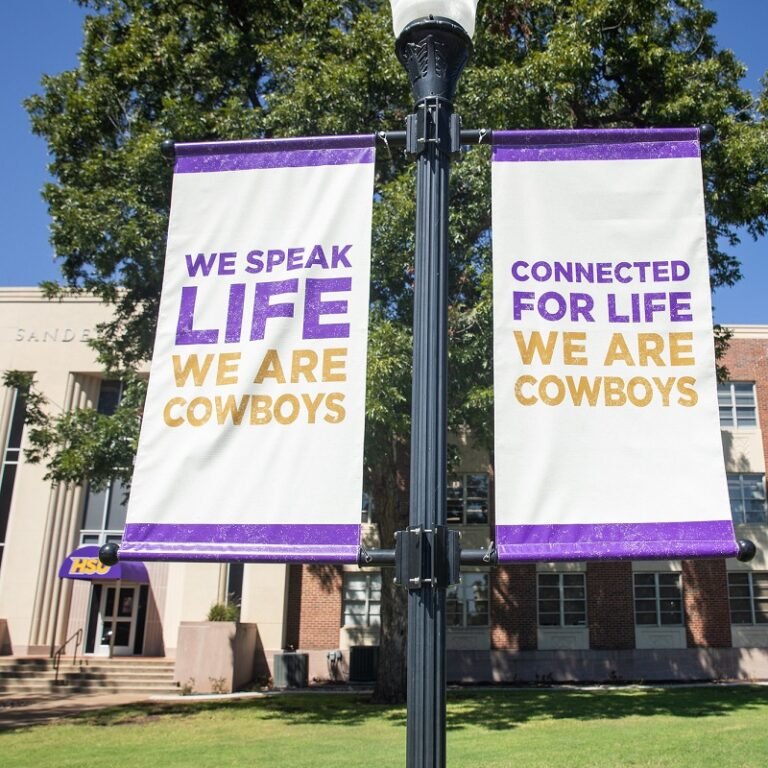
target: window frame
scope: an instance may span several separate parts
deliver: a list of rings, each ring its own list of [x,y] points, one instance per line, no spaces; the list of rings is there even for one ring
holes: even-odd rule
[[[730,429],[755,429],[759,428],[755,383],[750,381],[728,381],[718,383],[717,388],[719,419],[721,428]],[[750,404],[739,404],[737,396],[737,390],[741,389],[743,394],[748,386],[750,390]],[[743,415],[739,418],[739,410],[751,413],[751,417]],[[728,414],[726,421],[731,423],[724,423],[723,414]],[[729,402],[725,403],[726,397]],[[743,423],[745,420],[750,423]]]
[[[0,568],[3,560],[16,480],[18,475],[18,470],[22,462],[22,447],[25,430],[25,422],[27,407],[28,388],[14,387],[12,391],[12,402],[9,409],[9,416],[6,433],[4,437],[0,468]]]
[[[342,600],[341,627],[360,629],[373,629],[381,626],[381,605],[382,575],[380,571],[344,571],[342,581]],[[365,580],[364,598],[351,600],[348,596],[350,589],[348,582],[354,579]],[[349,610],[350,605],[362,605],[363,609],[359,614],[354,613]],[[362,622],[347,621],[348,614],[351,618],[358,614],[363,618]],[[374,596],[378,592],[378,599]]]
[[[105,490],[104,502],[101,512],[101,527],[97,528],[93,527],[89,528],[85,527],[88,511],[93,499],[98,498],[98,492],[94,492],[88,487],[85,492],[80,533],[80,545],[95,544],[102,545],[106,543],[121,543],[124,530],[124,526],[120,529],[107,527],[108,520],[112,503],[112,497],[115,492],[124,493],[124,487],[121,482],[116,489],[117,480],[112,480]],[[127,508],[127,500],[120,505]]]
[[[731,515],[734,524],[743,525],[762,525],[768,523],[768,505],[766,499],[766,477],[764,473],[732,473],[728,472],[727,477],[729,500]],[[760,520],[749,520],[748,508],[750,502],[757,502],[761,508]],[[741,506],[741,519],[737,519],[737,511],[734,506],[732,491],[736,486],[734,481],[738,481],[738,488],[740,492],[740,497],[737,501]],[[748,494],[750,487],[752,491],[759,486],[762,498],[752,495],[751,498]],[[757,482],[749,485],[745,482],[745,478],[756,478]]]
[[[490,478],[488,472],[457,472],[448,474],[446,482],[446,518],[449,525],[461,525],[466,526],[489,525],[490,515]],[[484,495],[470,494],[468,478],[477,477],[483,477],[485,486]],[[484,504],[484,521],[468,520],[469,505],[479,503]],[[451,502],[457,502],[461,502],[461,519],[457,520],[451,509]],[[452,491],[456,490],[454,484],[460,481],[461,497],[451,496]]]
[[[482,570],[461,571],[461,580],[459,584],[453,585],[446,589],[446,621],[448,630],[462,630],[480,628],[488,628],[490,624],[490,572]],[[477,598],[473,593],[470,597],[465,596],[471,588],[471,583],[477,579],[472,578],[465,581],[465,577],[481,577],[485,584],[485,597]],[[473,602],[476,605],[485,605],[485,611],[470,611],[470,606]],[[471,621],[470,616],[480,616],[482,621]],[[461,621],[452,623],[452,617],[459,616]]]
[[[729,616],[731,625],[738,627],[759,627],[768,629],[768,572],[748,571],[729,571],[727,575],[728,582]],[[736,600],[749,601],[749,607],[750,621],[734,621],[734,613],[744,613],[746,609],[742,608],[737,611],[733,608]],[[755,595],[755,576],[764,582],[761,586],[765,591],[765,595]],[[748,596],[733,594],[734,588],[747,587],[748,591]],[[733,583],[735,579],[746,577],[746,584],[737,585]],[[756,610],[756,606],[761,603],[765,605],[762,612]],[[763,620],[757,620],[758,615],[763,615]]]
[[[536,590],[537,626],[544,630],[562,628],[583,628],[588,626],[587,590],[586,573],[579,571],[542,571],[537,573]],[[553,602],[557,599],[557,612],[551,611],[542,611],[542,601]],[[582,604],[582,611],[566,611],[566,604],[570,602],[577,602]],[[577,598],[567,595],[566,590],[577,588],[581,590],[583,596]],[[557,597],[542,597],[543,588],[557,590]],[[583,621],[566,622],[566,615],[583,615]],[[542,616],[557,616],[557,623],[542,623]],[[557,584],[542,584],[543,579],[556,579]],[[571,578],[580,581],[579,585],[564,583]]]
[[[685,627],[685,611],[682,574],[678,571],[635,571],[633,575],[633,613],[635,626],[642,628],[656,628]],[[679,622],[666,622],[662,620],[664,615],[669,615],[671,611],[663,609],[662,605],[664,601],[675,600],[678,604],[678,610],[674,612],[679,615]],[[654,601],[654,622],[638,622],[638,614],[648,615],[652,612],[647,610],[639,611],[638,604],[640,600],[647,602]],[[674,578],[676,582],[674,586],[677,591],[677,595],[673,597],[662,595],[662,588],[669,589],[671,585],[659,583],[663,579]],[[638,587],[647,589],[652,588],[654,592],[653,596],[644,595],[638,597]],[[653,577],[653,584],[638,584],[638,578]]]
[[[93,491],[89,485],[85,489],[81,516],[80,535],[80,545],[90,544],[121,543],[125,525],[119,528],[107,527],[110,521],[114,493],[125,493],[125,500],[119,503],[123,508],[122,519],[125,520],[127,509],[128,494],[124,483],[116,479],[112,479],[104,490],[104,499],[100,517],[100,527],[87,527],[89,512],[91,505],[101,491]],[[113,415],[123,395],[124,383],[118,379],[101,379],[96,405],[97,412],[104,415]]]

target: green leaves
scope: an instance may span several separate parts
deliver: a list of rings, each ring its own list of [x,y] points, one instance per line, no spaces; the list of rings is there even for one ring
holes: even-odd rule
[[[34,131],[48,140],[53,181],[43,191],[52,215],[52,239],[67,287],[92,291],[114,306],[114,320],[101,326],[96,348],[106,369],[132,370],[151,355],[163,264],[172,170],[158,150],[163,139],[200,140],[367,132],[402,129],[411,104],[407,79],[395,57],[388,3],[373,0],[209,0],[81,0],[94,11],[86,21],[78,69],[44,79],[44,93],[27,101]],[[738,84],[744,68],[730,51],[720,50],[711,30],[716,17],[697,0],[487,0],[480,5],[473,55],[458,87],[457,107],[466,128],[560,128],[714,124],[719,138],[703,152],[713,286],[739,279],[738,263],[723,243],[735,243],[740,227],[757,237],[768,227],[768,143],[766,94],[756,103]],[[368,462],[408,437],[414,235],[414,176],[412,163],[398,148],[378,150],[374,215],[368,402]],[[469,423],[476,438],[490,439],[492,393],[489,151],[478,146],[454,160],[450,229],[450,422],[455,429]],[[64,441],[41,431],[41,445],[75,444],[76,425],[58,421]],[[82,467],[101,460],[95,448],[83,447]],[[111,440],[106,428],[93,423],[85,430]],[[77,466],[71,455],[61,466]]]
[[[135,377],[127,377],[123,391],[123,397],[114,414],[107,416],[91,408],[56,413],[53,406],[36,388],[33,374],[7,370],[3,375],[3,384],[26,392],[26,420],[29,448],[25,450],[25,459],[32,464],[47,461],[46,479],[56,483],[82,483],[87,480],[95,490],[105,487],[114,477],[130,483],[138,439],[141,413],[146,392],[146,381]]]

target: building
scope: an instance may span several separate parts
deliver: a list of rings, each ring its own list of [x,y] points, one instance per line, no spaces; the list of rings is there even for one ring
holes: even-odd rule
[[[462,583],[449,592],[448,672],[451,680],[483,682],[768,678],[768,514],[765,490],[765,457],[768,452],[768,326],[736,327],[726,360],[730,380],[719,388],[721,425],[732,511],[739,538],[751,538],[759,549],[752,563],[723,560],[519,564],[463,571]],[[381,576],[376,570],[350,567],[261,564],[151,563],[119,574],[101,573],[88,547],[120,539],[125,515],[125,494],[117,482],[104,491],[53,486],[44,480],[45,468],[25,462],[24,393],[6,388],[0,391],[0,438],[4,444],[0,499],[0,655],[46,655],[66,642],[81,642],[85,655],[130,655],[176,658],[179,682],[184,682],[183,662],[195,641],[183,629],[205,619],[212,605],[229,600],[239,602],[241,620],[258,628],[254,647],[263,672],[274,672],[274,655],[294,649],[307,654],[310,680],[369,677],[377,643]],[[103,378],[87,342],[108,312],[97,300],[85,297],[48,301],[35,288],[0,289],[0,369],[34,372],[39,389],[60,409],[95,408],[108,412],[119,399],[120,383]],[[492,477],[487,456],[464,445],[461,462],[448,481],[448,521],[462,530],[464,547],[488,546],[492,529]],[[373,511],[364,509],[367,537],[374,537]]]

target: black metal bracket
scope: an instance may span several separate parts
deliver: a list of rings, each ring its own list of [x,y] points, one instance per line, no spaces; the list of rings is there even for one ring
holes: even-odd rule
[[[434,96],[423,100],[416,105],[416,112],[407,116],[406,121],[405,142],[406,150],[409,154],[417,155],[424,151],[429,143],[435,143],[439,150],[445,154],[452,154],[458,152],[461,147],[461,121],[459,115],[452,111],[452,105],[444,99]]]
[[[409,590],[418,589],[429,583],[434,588],[444,589],[460,582],[460,562],[461,552],[459,531],[450,530],[447,526],[436,526],[432,529],[410,528],[395,533],[395,583]]]

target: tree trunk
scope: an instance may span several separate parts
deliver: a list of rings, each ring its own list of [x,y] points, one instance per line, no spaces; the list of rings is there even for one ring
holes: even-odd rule
[[[407,609],[406,590],[394,584],[394,567],[382,568],[381,623],[378,676],[372,699],[378,703],[401,704],[406,702],[406,655]],[[394,548],[394,533],[408,526],[408,454],[403,444],[393,439],[388,456],[372,472],[371,492],[378,523],[382,548]]]

